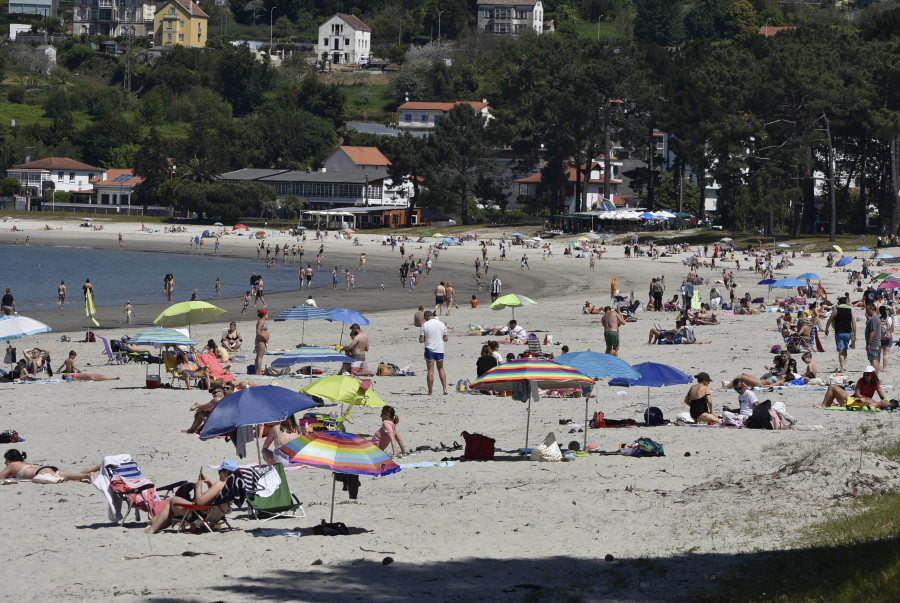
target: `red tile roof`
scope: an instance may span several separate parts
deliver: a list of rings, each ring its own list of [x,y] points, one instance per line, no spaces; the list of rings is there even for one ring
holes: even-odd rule
[[[51,171],[58,170],[65,170],[90,171],[101,172],[102,168],[91,166],[69,158],[50,157],[23,164],[14,165],[12,169],[31,170],[47,170]]]
[[[539,170],[537,173],[515,180],[515,182],[530,184],[537,184],[542,182],[542,176]],[[574,183],[579,176],[577,173],[574,165],[568,164],[566,169],[567,171],[567,181]],[[595,162],[592,167],[601,171],[602,178],[596,179],[590,178],[589,183],[602,183],[606,180],[605,175],[602,174],[602,168],[601,164]],[[608,180],[612,183],[621,183],[621,180],[612,179]]]
[[[371,31],[370,27],[366,25],[363,21],[354,15],[349,14],[337,13],[337,16],[341,17],[344,20],[356,30],[367,31]]]
[[[132,169],[113,168],[105,171],[105,180],[103,174],[97,176],[89,181],[96,187],[131,187],[142,183],[145,179],[135,175]],[[115,181],[117,177],[126,176],[131,176],[127,180]]]
[[[434,102],[417,102],[409,101],[400,106],[398,110],[437,110],[449,112],[455,105],[462,103],[469,104],[476,112],[480,111],[489,106],[487,102],[477,101]]]
[[[789,30],[795,30],[797,27],[779,26],[761,26],[758,33],[766,37],[771,37],[782,31]]]
[[[208,19],[208,15],[196,4],[189,0],[170,0],[174,3],[177,4],[189,15],[193,17],[206,18]],[[170,3],[168,1],[158,2],[156,11],[157,13]]]
[[[355,164],[360,165],[386,166],[391,165],[390,161],[384,156],[378,148],[374,147],[348,146],[342,146],[340,147]]]

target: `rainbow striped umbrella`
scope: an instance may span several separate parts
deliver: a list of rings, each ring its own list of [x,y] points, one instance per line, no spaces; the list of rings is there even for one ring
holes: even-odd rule
[[[549,360],[533,358],[527,358],[508,362],[490,369],[469,385],[472,390],[513,390],[524,386],[528,391],[528,404],[525,447],[527,450],[530,424],[531,401],[540,397],[537,389],[559,388],[590,387],[594,386],[594,380],[571,367],[558,364]]]
[[[280,447],[280,451],[288,457],[290,462],[315,467],[329,469],[333,472],[333,481],[331,515],[330,521],[333,522],[334,500],[336,479],[335,474],[340,473],[378,477],[390,475],[401,471],[400,467],[382,450],[368,441],[355,434],[336,431],[323,431],[301,436]]]

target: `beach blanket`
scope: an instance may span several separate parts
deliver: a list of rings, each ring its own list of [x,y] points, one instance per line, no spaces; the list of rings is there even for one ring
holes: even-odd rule
[[[848,407],[845,405],[841,406],[824,407],[825,410],[852,411],[875,412],[881,412],[882,408],[864,406],[855,408],[853,407]]]

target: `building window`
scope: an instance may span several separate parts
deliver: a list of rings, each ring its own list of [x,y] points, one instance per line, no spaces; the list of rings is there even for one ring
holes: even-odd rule
[[[405,114],[404,115],[404,121],[409,122],[411,122],[412,117],[411,113],[407,113]]]
[[[515,18],[523,20],[528,19],[530,15],[530,11],[524,10],[516,10],[515,13]]]
[[[75,172],[70,172],[69,175],[69,180],[70,182],[74,182],[75,180]]]
[[[433,118],[433,122],[435,126],[437,125],[440,118],[440,115],[435,114]]]
[[[167,40],[168,44],[172,44],[173,40],[173,35],[174,34],[171,33],[167,34]]]
[[[171,30],[173,27],[172,21],[167,21],[166,25],[166,29],[167,29]]]
[[[178,38],[179,40],[179,42],[184,42],[184,34],[179,34]]]
[[[174,6],[172,6],[171,8],[170,6],[169,13],[170,15],[174,15],[176,14],[176,10]]]
[[[58,172],[57,179],[57,180],[61,182],[64,181],[64,173],[62,172]]]
[[[421,117],[421,121],[425,123],[429,122],[428,121],[428,115],[426,114],[422,114]]]

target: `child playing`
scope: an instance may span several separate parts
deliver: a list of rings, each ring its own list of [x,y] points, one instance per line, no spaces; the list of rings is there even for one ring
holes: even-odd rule
[[[251,292],[247,290],[243,298],[243,306],[241,314],[246,314],[251,300]]]
[[[473,294],[471,300],[471,307],[473,308],[477,308],[478,306],[478,301],[477,296]]]
[[[130,301],[126,301],[124,312],[126,316],[126,324],[132,324],[135,315],[133,307]]]

